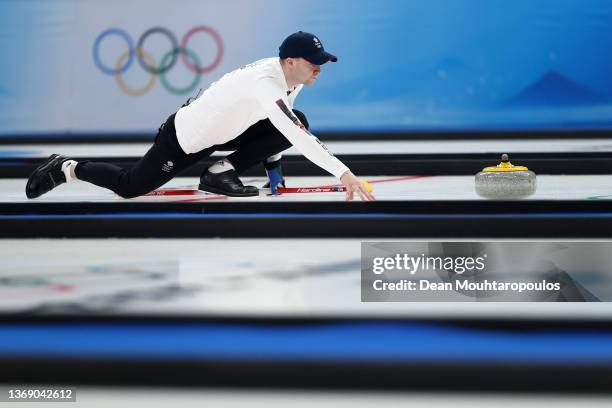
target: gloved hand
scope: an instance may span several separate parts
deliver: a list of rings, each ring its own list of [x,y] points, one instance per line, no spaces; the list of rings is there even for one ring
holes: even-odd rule
[[[264,164],[268,178],[268,182],[262,188],[270,188],[272,195],[278,195],[278,186],[286,187],[284,178],[283,177],[280,159],[271,163],[265,162]]]

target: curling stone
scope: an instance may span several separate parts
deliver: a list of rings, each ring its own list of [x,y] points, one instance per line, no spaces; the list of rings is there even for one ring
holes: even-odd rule
[[[533,194],[536,190],[536,174],[523,166],[515,166],[510,163],[507,154],[503,154],[499,165],[485,168],[475,176],[475,187],[477,194],[484,198],[493,199],[518,199],[527,197]]]

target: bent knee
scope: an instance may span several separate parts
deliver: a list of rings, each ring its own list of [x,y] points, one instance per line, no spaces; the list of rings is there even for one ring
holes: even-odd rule
[[[127,199],[129,199],[139,197],[144,195],[148,193],[150,191],[140,190],[132,190],[122,189],[124,190],[119,190],[114,192],[122,198]]]
[[[296,109],[293,109],[293,113],[297,116],[300,121],[305,127],[307,129],[309,129],[309,124],[307,119],[304,113]]]

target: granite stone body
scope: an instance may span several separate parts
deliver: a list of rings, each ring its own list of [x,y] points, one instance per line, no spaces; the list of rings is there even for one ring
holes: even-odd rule
[[[494,199],[518,199],[527,197],[535,193],[536,189],[536,174],[532,171],[526,170],[515,171],[493,172],[484,171],[477,173],[475,179],[475,186],[477,194],[485,198]]]

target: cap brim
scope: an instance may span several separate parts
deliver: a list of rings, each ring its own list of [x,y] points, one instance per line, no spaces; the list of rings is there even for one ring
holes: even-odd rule
[[[338,58],[336,56],[324,51],[320,52],[311,56],[305,57],[304,58],[311,63],[317,65],[322,65],[330,61],[334,62],[338,62]]]

